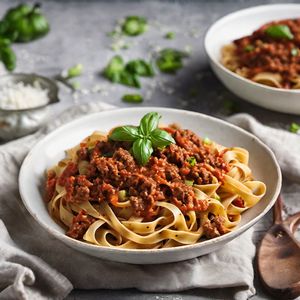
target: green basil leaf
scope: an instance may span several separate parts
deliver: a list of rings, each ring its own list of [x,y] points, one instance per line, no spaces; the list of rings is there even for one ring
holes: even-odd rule
[[[110,139],[114,141],[134,141],[138,138],[140,137],[138,130],[138,128],[134,126],[121,126],[123,127],[118,127],[114,129],[113,130],[109,136],[109,140]]]
[[[83,65],[81,64],[77,64],[67,70],[67,78],[72,78],[77,77],[81,75],[83,71]]]
[[[8,71],[12,71],[15,69],[16,65],[16,56],[14,52],[11,47],[7,46],[0,49],[0,59],[3,63]]]
[[[153,149],[151,141],[148,139],[142,138],[144,139],[138,138],[133,144],[132,150],[135,158],[138,162],[139,164],[144,165],[148,162],[150,158],[152,153],[153,153]]]
[[[118,55],[116,55],[110,60],[106,68],[105,68],[103,73],[105,77],[113,82],[120,82],[121,74],[123,72],[124,68],[124,63],[122,57]]]
[[[130,73],[130,72],[124,70],[124,71],[120,73],[120,78],[119,83],[126,85],[131,87],[140,88],[141,86],[138,75]]]
[[[146,137],[149,136],[152,131],[158,127],[158,124],[161,117],[157,112],[150,112],[143,117],[140,122],[139,129],[142,135]]]
[[[182,51],[170,48],[166,48],[159,52],[159,54],[156,60],[156,64],[160,71],[166,73],[177,73],[175,72],[183,67],[183,58],[188,57],[187,53]]]
[[[277,25],[272,25],[268,27],[265,31],[265,33],[269,36],[273,38],[277,38],[293,40],[294,36],[290,29],[287,25],[283,25],[279,24]]]
[[[125,94],[124,96],[123,94],[122,100],[123,102],[132,103],[139,103],[143,102],[143,98],[142,95],[138,94]]]
[[[300,124],[294,123],[295,122],[291,123],[289,130],[290,132],[294,133],[298,133],[300,130]]]
[[[145,18],[137,16],[127,16],[122,25],[122,32],[127,35],[132,36],[140,35],[141,34],[148,30],[147,20]]]
[[[140,76],[150,77],[154,76],[154,72],[152,67],[151,64],[141,59],[137,59],[139,60],[133,60],[127,63],[125,68],[128,72],[139,75]]]
[[[163,130],[157,128],[151,132],[151,136],[150,136],[152,143],[153,147],[157,147],[162,148],[169,145],[173,143],[175,143],[175,141],[171,135],[167,132]]]

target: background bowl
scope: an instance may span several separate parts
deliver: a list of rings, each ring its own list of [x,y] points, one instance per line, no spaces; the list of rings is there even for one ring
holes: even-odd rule
[[[221,56],[221,50],[223,46],[229,44],[236,39],[250,34],[264,24],[271,21],[292,18],[300,18],[300,4],[277,4],[269,5],[259,6],[241,10],[227,15],[216,22],[210,27],[206,34],[204,43],[206,52],[209,58],[210,64],[214,72],[226,87],[238,96],[250,102],[269,109],[287,113],[300,114],[300,90],[291,90],[275,88],[253,82],[240,76],[224,67],[220,62]]]
[[[273,153],[256,137],[237,127],[221,120],[205,115],[194,112],[164,108],[149,107],[151,108],[138,108],[120,109],[93,114],[76,120],[59,128],[47,136],[36,145],[26,157],[20,170],[19,181],[20,194],[27,209],[42,227],[66,244],[75,249],[97,257],[114,261],[141,264],[165,263],[184,260],[206,254],[220,248],[226,243],[239,235],[257,222],[273,205],[279,193],[281,185],[281,173]],[[176,122],[184,128],[188,128],[194,131],[199,135],[208,137],[226,146],[242,146],[250,151],[250,166],[256,179],[264,182],[267,187],[267,193],[258,204],[244,213],[239,227],[232,232],[223,236],[192,245],[171,248],[151,250],[119,249],[98,246],[85,243],[68,237],[60,226],[54,222],[48,213],[43,198],[43,190],[45,170],[55,164],[64,157],[64,150],[76,145],[95,130],[107,131],[116,126],[126,124],[138,124],[141,117],[152,110],[162,114],[162,123],[167,124]]]

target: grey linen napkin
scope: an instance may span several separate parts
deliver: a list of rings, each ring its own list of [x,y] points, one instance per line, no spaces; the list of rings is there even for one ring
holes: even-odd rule
[[[63,299],[73,288],[88,289],[109,289],[136,288],[143,291],[164,292],[173,292],[196,288],[201,288],[198,295],[231,299],[247,299],[255,293],[253,282],[254,275],[252,261],[255,254],[255,247],[252,241],[252,229],[226,245],[220,250],[205,256],[182,262],[156,265],[135,265],[116,263],[102,260],[85,255],[70,248],[51,236],[37,224],[24,207],[18,193],[18,172],[24,158],[33,145],[46,134],[62,124],[82,115],[114,108],[102,103],[91,103],[75,107],[65,112],[49,125],[33,135],[11,142],[0,147],[0,299]],[[297,146],[297,140],[289,134],[263,127],[248,115],[235,116],[231,121],[252,131],[267,142],[271,131],[274,136],[269,145],[275,150],[282,146],[282,138],[287,134],[290,138],[285,139],[290,149]],[[278,151],[279,159],[286,174],[293,178],[299,178],[299,171]],[[299,164],[299,157],[293,157],[293,161],[297,158]],[[277,134],[281,139],[276,139]]]

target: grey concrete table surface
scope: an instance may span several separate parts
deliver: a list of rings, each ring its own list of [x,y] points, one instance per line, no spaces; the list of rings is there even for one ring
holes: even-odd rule
[[[60,85],[60,102],[52,107],[51,117],[68,107],[80,103],[91,101],[103,101],[122,107],[133,106],[120,101],[122,95],[133,90],[119,85],[114,85],[107,81],[101,76],[101,72],[111,57],[116,54],[111,48],[112,40],[106,33],[113,31],[116,21],[127,15],[137,15],[146,16],[150,24],[150,30],[141,36],[134,38],[127,38],[121,41],[129,44],[129,49],[117,51],[126,59],[135,58],[147,58],[156,49],[168,46],[190,51],[190,56],[186,61],[185,67],[176,75],[170,75],[166,76],[158,75],[153,79],[143,79],[141,92],[145,98],[141,106],[164,106],[192,110],[217,116],[224,117],[228,113],[224,107],[224,102],[231,101],[237,104],[240,111],[250,113],[263,122],[278,127],[287,128],[291,122],[300,122],[300,117],[268,111],[241,100],[228,91],[218,80],[209,68],[203,45],[203,40],[206,30],[215,20],[228,13],[246,7],[269,3],[284,2],[280,1],[243,0],[185,1],[78,1],[73,0],[63,1],[40,1],[51,25],[51,31],[46,37],[27,44],[17,44],[13,46],[17,56],[17,67],[16,72],[32,72],[52,77],[69,67],[77,63],[82,63],[84,67],[84,75],[75,80],[80,83],[81,89],[73,94],[65,87]],[[189,300],[201,298],[201,290],[186,291],[181,293],[165,294],[144,293],[134,290],[122,290],[118,291],[100,290],[87,291],[83,290],[74,290],[67,299],[179,299]],[[1,14],[20,1],[1,0],[0,5]],[[256,277],[256,286],[258,293],[253,299],[269,299],[262,290]],[[223,299],[223,292],[212,290],[210,299]],[[176,35],[173,40],[164,39],[164,34],[169,31],[173,31]],[[0,74],[5,72],[0,68]]]

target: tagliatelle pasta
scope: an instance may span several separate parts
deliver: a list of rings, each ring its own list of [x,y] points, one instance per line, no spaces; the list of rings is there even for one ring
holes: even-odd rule
[[[286,20],[275,21],[265,24],[248,36],[242,37],[223,47],[221,51],[221,62],[225,67],[241,76],[249,79],[255,82],[277,88],[296,89],[300,89],[300,39],[298,34],[300,27],[300,19],[288,19]]]
[[[47,172],[46,195],[49,212],[54,219],[65,228],[69,236],[95,245],[131,249],[154,249],[194,244],[204,239],[216,237],[230,232],[239,224],[243,212],[256,204],[265,195],[266,187],[264,183],[253,180],[251,170],[248,164],[248,151],[239,147],[227,148],[207,139],[202,139],[189,130],[183,130],[175,126],[162,128],[171,134],[176,143],[165,147],[155,149],[146,165],[140,166],[131,154],[131,142],[113,142],[104,134],[96,131],[72,149],[66,151],[66,157]]]

